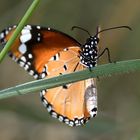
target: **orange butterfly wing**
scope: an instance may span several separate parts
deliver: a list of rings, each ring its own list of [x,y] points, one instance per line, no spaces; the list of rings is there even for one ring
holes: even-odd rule
[[[26,25],[22,30],[19,36],[15,41],[11,47],[9,54],[12,58],[29,72],[29,74],[34,75],[35,79],[39,79],[39,75],[42,71],[43,67],[48,61],[49,59],[57,53],[65,48],[74,46],[79,47],[80,45],[76,40],[69,36],[59,31],[53,29],[36,26]],[[11,36],[14,31],[16,27],[17,26],[12,26],[14,27],[10,27],[4,30],[0,33],[0,40],[2,43],[6,43]]]
[[[70,72],[78,71],[84,69],[84,66],[80,62],[80,44],[76,40],[69,36],[63,33],[53,29],[48,28],[44,28],[37,26],[26,25],[19,36],[14,43],[9,51],[9,55],[21,66],[37,79],[48,78],[60,75],[61,74],[72,73]],[[91,79],[86,80],[78,82],[47,90],[43,90],[40,92],[41,98],[44,104],[48,111],[53,117],[57,118],[62,121],[71,126],[76,126],[81,125],[88,121],[89,117],[94,117],[97,113],[97,94],[95,80]],[[15,27],[10,27],[4,30],[0,34],[0,41],[5,44],[17,26],[13,26]]]
[[[97,113],[97,93],[96,89],[95,80],[93,82],[93,79],[89,79],[87,80],[78,82],[50,89],[46,90],[42,90],[40,93],[41,99],[42,100],[44,105],[52,116],[59,119],[60,121],[65,123],[71,126],[75,126],[82,125],[88,121],[90,117],[94,117]],[[78,50],[79,52],[79,48],[75,47],[70,47],[65,50],[59,52],[59,56],[57,60],[53,60],[53,57],[51,58],[44,68],[46,68],[47,78],[69,73],[76,71],[83,70],[84,66],[80,64],[79,55]],[[94,91],[92,93],[93,95],[88,95],[92,92],[86,91],[86,89],[89,90],[90,87],[90,91]],[[91,100],[90,96],[94,97],[91,102]],[[44,74],[42,73],[42,78],[46,78],[43,76]],[[94,108],[94,111],[91,110]],[[90,108],[92,105],[92,109]],[[92,87],[89,86],[93,85],[92,86]],[[93,105],[90,104],[92,103]]]

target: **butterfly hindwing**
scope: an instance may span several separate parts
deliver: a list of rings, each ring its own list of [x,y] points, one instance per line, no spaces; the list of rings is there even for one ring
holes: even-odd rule
[[[74,83],[46,90],[42,90],[40,93],[41,99],[44,105],[50,114],[54,117],[59,119],[60,121],[65,123],[71,126],[75,126],[82,125],[88,121],[90,117],[94,117],[96,115],[97,111],[97,94],[95,84],[93,80],[94,79],[88,79],[90,80],[81,81]],[[59,52],[59,57],[57,60],[53,60],[55,56],[53,56],[50,60],[45,66],[47,67],[48,71],[47,77],[49,78],[51,77],[65,74],[80,70],[84,69],[83,65],[79,64],[78,48],[69,48],[67,49]],[[93,101],[94,99],[94,103],[92,103]],[[89,92],[92,91],[94,92]]]

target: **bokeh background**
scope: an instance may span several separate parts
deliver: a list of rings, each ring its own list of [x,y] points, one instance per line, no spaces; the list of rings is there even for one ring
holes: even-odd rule
[[[140,140],[140,89],[139,85],[140,81],[140,72],[135,72],[121,75],[102,78],[97,82],[98,86],[98,104],[99,108],[98,115],[95,119],[90,120],[90,122],[83,127],[73,128],[67,126],[50,117],[40,101],[38,93],[14,97],[8,99],[0,100],[0,140],[36,140],[40,139],[53,140],[94,140]],[[37,24],[57,29],[66,33],[76,38],[79,42],[83,43],[88,36],[87,34],[80,30],[70,31],[71,27],[75,25],[80,26],[88,30],[91,34],[95,34],[96,28],[99,24],[102,29],[114,26],[124,25],[128,25],[133,28],[133,31],[129,31],[124,29],[113,30],[101,34],[100,45],[101,50],[106,47],[110,48],[112,60],[117,61],[140,58],[140,0],[134,0],[85,0],[42,0],[40,4],[28,22],[31,24]],[[33,0],[0,0],[0,31],[7,26],[18,23]],[[33,80],[28,74],[7,56],[0,65],[0,89],[2,89],[10,87]],[[100,59],[99,64],[108,63],[106,55],[105,55]]]

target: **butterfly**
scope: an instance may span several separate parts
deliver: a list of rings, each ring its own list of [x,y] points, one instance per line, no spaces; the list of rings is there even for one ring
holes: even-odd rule
[[[97,61],[102,54],[106,51],[108,52],[108,56],[110,55],[107,47],[101,54],[98,53],[99,33],[107,30],[119,28],[131,28],[127,26],[121,26],[105,29],[101,31],[97,30],[97,33],[93,36],[90,35],[88,31],[80,27],[74,26],[73,29],[78,28],[85,31],[89,34],[89,39],[88,37],[84,44],[80,44],[77,40],[66,34],[57,30],[47,27],[42,27],[38,25],[37,26],[33,25],[26,25],[22,30],[19,36],[15,41],[11,47],[10,51],[8,52],[9,56],[28,72],[31,75],[36,79],[40,79],[49,78],[70,73],[88,68],[91,69],[97,65]],[[40,92],[40,97],[43,104],[53,118],[58,118],[58,120],[67,124],[70,126],[79,126],[85,124],[91,118],[97,116],[97,94],[96,79],[91,78],[89,79],[73,83],[50,89],[45,89]],[[11,36],[15,30],[17,26],[6,27],[0,34],[0,41],[4,46]]]

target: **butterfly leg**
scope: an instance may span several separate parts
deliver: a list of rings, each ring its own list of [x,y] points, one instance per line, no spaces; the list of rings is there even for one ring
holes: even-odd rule
[[[105,48],[100,55],[98,55],[97,59],[98,59],[106,52],[107,52],[108,58],[108,62],[111,63],[112,63],[111,57],[110,56],[110,52],[108,48]]]
[[[78,62],[75,67],[73,71],[74,72],[75,72],[79,64],[79,62]]]

